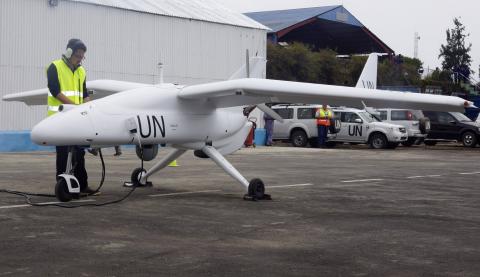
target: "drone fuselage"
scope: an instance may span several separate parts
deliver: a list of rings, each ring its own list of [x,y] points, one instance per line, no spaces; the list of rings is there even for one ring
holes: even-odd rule
[[[218,109],[206,100],[186,100],[177,98],[178,91],[183,87],[170,85],[153,86],[126,91],[83,104],[56,114],[43,120],[32,129],[32,139],[35,143],[43,145],[88,145],[98,147],[129,144],[145,145],[150,144],[169,144],[188,149],[199,149],[206,144],[218,144],[217,147],[221,148],[224,141],[250,126],[242,112],[241,107]]]

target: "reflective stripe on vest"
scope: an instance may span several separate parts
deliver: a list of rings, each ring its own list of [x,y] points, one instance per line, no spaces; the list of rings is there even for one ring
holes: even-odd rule
[[[80,66],[73,72],[64,61],[61,59],[53,62],[57,70],[57,74],[60,87],[60,92],[63,94],[76,105],[83,103],[83,88],[86,76],[84,68]],[[50,93],[48,95],[48,107],[47,111],[48,117],[58,112],[58,107],[63,103],[55,97]]]
[[[329,110],[318,109],[317,113],[319,115],[316,121],[317,123],[317,125],[324,126],[330,126],[330,120],[332,117],[332,112]]]

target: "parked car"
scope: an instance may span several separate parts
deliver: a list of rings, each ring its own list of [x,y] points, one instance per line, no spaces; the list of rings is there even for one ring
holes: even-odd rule
[[[458,112],[447,112],[423,111],[423,115],[429,118],[431,123],[431,129],[425,141],[425,145],[435,145],[438,141],[447,140],[454,140],[462,142],[465,147],[475,147],[480,141],[480,124],[474,122],[463,114]]]
[[[328,139],[327,146],[333,147],[337,143],[343,142],[354,143],[365,143],[369,144],[371,148],[395,148],[399,143],[407,140],[408,136],[405,128],[399,125],[383,122],[373,116],[364,110],[360,110],[351,108],[332,108],[336,124],[335,124],[337,133],[328,135]],[[273,139],[280,140],[290,140],[294,146],[301,147],[305,147],[310,139],[311,145],[315,145],[318,136],[316,122],[314,118],[315,110],[320,106],[314,105],[276,105],[271,108],[281,115],[284,119],[284,123],[276,122],[273,134]]]
[[[294,147],[305,147],[309,142],[312,146],[316,146],[318,134],[315,118],[315,113],[316,109],[320,108],[320,105],[286,104],[272,106],[272,109],[280,115],[284,119],[283,123],[275,121],[273,135],[273,139],[276,140],[290,141]],[[334,120],[334,123],[330,129],[328,136],[330,137],[340,130],[340,120]]]
[[[399,143],[407,141],[408,135],[405,127],[399,125],[381,121],[374,115],[366,111],[352,108],[333,108],[334,116],[341,120],[341,130],[332,138],[328,140],[332,142],[364,143],[375,149],[381,149],[388,148],[393,149],[397,147]]]
[[[422,142],[426,137],[431,128],[429,119],[423,116],[421,111],[401,109],[382,108],[384,109],[377,109],[376,112],[378,112],[378,116],[383,122],[387,122],[404,126],[407,131],[408,137],[407,141],[402,142],[402,145],[407,146],[411,146],[417,142],[418,143]]]

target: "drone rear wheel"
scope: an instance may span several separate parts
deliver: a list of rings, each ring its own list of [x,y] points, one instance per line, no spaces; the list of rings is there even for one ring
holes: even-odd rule
[[[265,187],[263,182],[261,179],[255,178],[250,181],[248,188],[248,192],[249,193],[244,196],[244,200],[250,200],[254,201],[261,200],[271,200],[271,196],[267,194],[265,194]]]

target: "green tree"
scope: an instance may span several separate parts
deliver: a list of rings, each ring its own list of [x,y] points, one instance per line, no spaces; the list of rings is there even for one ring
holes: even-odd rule
[[[267,78],[272,79],[306,82],[328,84],[341,84],[342,74],[339,63],[336,57],[337,53],[329,49],[321,49],[317,51],[312,51],[311,47],[304,44],[295,42],[287,46],[282,46],[269,43],[267,46],[268,61],[267,66]]]
[[[447,41],[446,45],[441,45],[440,51],[439,58],[443,58],[442,64],[442,68],[445,70],[456,73],[459,73],[468,78],[472,72],[470,68],[471,64],[471,57],[469,54],[472,45],[470,42],[467,47],[465,40],[470,34],[465,34],[465,26],[460,22],[458,18],[454,18],[454,28],[446,30]],[[460,80],[457,78],[457,82]]]
[[[419,60],[401,56],[400,55],[393,58],[389,58],[385,59],[379,63],[378,68],[378,86],[420,86],[421,80],[419,70],[422,66],[422,62]]]
[[[312,70],[314,73],[314,79],[311,80],[311,82],[324,84],[328,84],[337,85],[341,83],[341,75],[340,64],[336,56],[338,54],[334,51],[329,49],[319,49],[318,52],[312,52],[312,66],[313,64]]]
[[[367,59],[367,56],[353,56],[348,59],[338,58],[335,51],[328,49],[321,49],[312,52],[312,48],[304,44],[296,42],[286,46],[282,46],[270,43],[267,46],[267,78],[271,79],[318,83],[325,84],[349,86],[355,86]],[[421,60],[398,56],[393,58],[389,57],[384,58],[379,64],[378,75],[378,86],[420,86],[420,75],[418,72],[422,65]]]
[[[286,47],[276,45],[269,43],[267,47],[268,58],[267,69],[267,78],[272,79],[307,82],[311,82],[315,77],[315,72],[313,72],[313,61],[312,52],[306,45],[299,43],[295,43]]]

